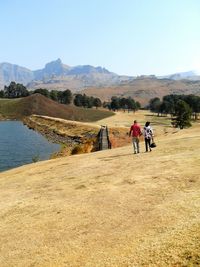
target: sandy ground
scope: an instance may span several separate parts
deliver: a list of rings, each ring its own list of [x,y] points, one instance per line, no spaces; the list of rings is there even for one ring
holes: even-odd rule
[[[144,153],[144,143],[141,141],[141,153],[134,156],[131,144],[121,148],[41,162],[28,165],[5,172],[0,174],[0,267],[37,266],[101,267],[170,266],[200,266],[200,166],[199,162],[200,148],[200,125],[196,124],[192,128],[172,133],[166,133],[157,137],[156,141],[158,146],[150,153]]]

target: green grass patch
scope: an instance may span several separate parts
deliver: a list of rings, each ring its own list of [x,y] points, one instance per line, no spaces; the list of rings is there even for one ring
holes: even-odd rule
[[[168,114],[168,116],[157,116],[157,114],[153,113],[151,114],[149,114],[145,115],[146,121],[150,121],[152,125],[156,125],[171,126],[171,118]]]
[[[79,115],[79,119],[78,117],[77,121],[93,122],[104,119],[105,118],[115,115],[115,113],[110,111],[104,110],[100,110],[92,108],[81,108],[75,107],[78,115]]]
[[[17,99],[1,99],[0,102],[0,113],[3,117],[8,118],[17,118],[21,117],[20,103],[20,99],[19,98]]]

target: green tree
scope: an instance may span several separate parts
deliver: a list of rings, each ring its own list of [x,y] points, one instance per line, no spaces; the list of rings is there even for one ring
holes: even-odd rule
[[[111,107],[110,102],[108,102],[104,101],[102,105],[104,109],[105,108],[109,108],[107,109],[111,110]]]
[[[136,101],[135,103],[136,107],[136,110],[138,110],[142,107],[141,106],[140,102]]]
[[[58,101],[58,91],[56,90],[51,90],[49,95],[52,100],[57,101]]]
[[[34,90],[33,94],[40,93],[38,94],[44,95],[44,96],[49,98],[50,97],[50,93],[49,92],[47,89],[46,89],[41,88]]]
[[[90,103],[91,104],[88,99],[88,97],[84,94],[83,93],[82,100],[82,106],[85,107],[90,107]]]
[[[149,109],[153,112],[158,113],[159,116],[161,102],[159,98],[157,97],[154,98],[149,101]]]
[[[165,107],[167,107],[167,114],[171,114],[171,116],[174,114],[175,110],[176,103],[181,99],[181,96],[180,95],[172,94],[171,95],[167,95],[163,97],[163,102],[167,103],[166,104]]]
[[[23,84],[15,83],[16,82],[11,82],[9,86],[5,86],[4,89],[4,93],[6,98],[16,98],[25,97],[29,95],[29,92]]]
[[[133,110],[135,113],[136,109],[136,104],[134,100],[135,99],[133,99],[130,97],[129,96],[126,100],[126,104],[128,108],[128,110]]]
[[[62,103],[62,91],[58,91],[57,94],[57,98],[59,103]]]
[[[162,101],[161,106],[160,104],[159,112],[162,114],[170,114],[172,110],[171,107],[171,103],[167,101]]]
[[[191,107],[194,119],[196,120],[198,119],[198,115],[200,111],[200,98],[199,96],[191,95],[193,94],[185,96],[184,97],[184,101]]]
[[[94,98],[93,103],[93,105],[97,108],[102,106],[102,103],[100,99],[98,98]]]
[[[121,108],[125,111],[127,109],[128,109],[127,103],[127,99],[123,97],[124,98],[120,98],[119,101],[120,108]]]
[[[63,91],[61,95],[62,96],[62,100],[61,103],[66,104],[70,104],[72,100],[73,96],[72,97],[72,92],[68,89],[64,91]]]
[[[0,90],[0,98],[4,98],[5,96],[5,94],[3,90]]]
[[[118,98],[115,96],[114,95],[111,99],[111,103],[110,106],[111,104],[111,109],[115,111],[116,110],[120,109],[120,105],[119,98]]]
[[[74,105],[79,106],[79,107],[83,105],[82,102],[83,96],[80,94],[76,94],[74,100]]]
[[[185,101],[181,100],[180,100],[176,103],[175,108],[174,117],[172,119],[172,125],[181,129],[192,126],[191,125],[191,116],[192,112],[190,107]]]

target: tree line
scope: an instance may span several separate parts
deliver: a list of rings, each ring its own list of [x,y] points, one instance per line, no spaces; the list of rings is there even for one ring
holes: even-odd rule
[[[95,107],[97,108],[102,106],[102,101],[98,98],[90,97],[85,95],[77,94],[73,95],[71,91],[72,90],[67,89],[63,91],[53,90],[50,91],[46,89],[40,88],[33,91],[30,91],[22,84],[11,82],[9,86],[4,86],[4,90],[0,90],[0,98],[17,98],[26,97],[30,95],[38,93],[48,98],[58,102],[62,104],[72,104],[72,100],[76,106],[90,108]]]
[[[198,119],[198,115],[200,112],[200,97],[192,94],[188,95],[183,95],[171,94],[163,97],[162,101],[157,97],[153,98],[149,101],[149,105],[148,108],[153,112],[157,113],[157,116],[170,114],[171,116],[172,121],[172,125],[176,127],[183,128],[191,126],[191,119],[196,120]]]
[[[127,109],[128,113],[130,111],[134,111],[134,112],[141,108],[141,104],[137,101],[130,97],[124,98],[126,97],[118,97],[114,96],[111,98],[111,102],[105,102],[104,101],[103,106],[106,107],[111,110],[115,111],[122,110],[126,111]]]
[[[4,86],[4,90],[1,90],[0,93],[0,98],[17,98],[26,97],[30,95],[38,93],[43,95],[46,97],[58,102],[65,104],[70,104],[72,100],[73,96],[70,90],[68,89],[64,91],[60,91],[54,90],[49,91],[46,89],[42,89],[42,88],[31,91],[27,90],[27,89],[24,85],[19,83],[11,82],[9,86]]]
[[[97,107],[95,108],[102,107],[107,108],[114,111],[121,109],[130,111],[131,110],[135,111],[139,109],[141,104],[130,97],[126,98],[122,98],[113,96],[110,102],[106,102],[102,103],[102,101],[98,98],[91,96],[86,96],[88,95],[78,93],[73,95],[71,91],[67,89],[63,91],[53,90],[50,91],[46,89],[40,88],[33,91],[30,91],[22,84],[11,82],[9,86],[4,86],[4,90],[0,90],[0,98],[17,98],[29,96],[29,95],[38,93],[43,95],[46,97],[58,102],[62,104],[69,104],[73,102],[75,106],[88,108]]]
[[[50,91],[46,89],[41,88],[33,91],[28,91],[26,87],[22,84],[11,82],[9,86],[4,86],[4,90],[0,90],[0,98],[15,98],[26,97],[32,94],[40,93],[46,97],[58,102],[62,104],[70,104],[73,100],[74,105],[81,107],[90,108],[95,107],[97,108],[102,106],[111,110],[116,111],[121,110],[134,112],[141,108],[141,106],[139,102],[130,97],[121,97],[113,96],[110,102],[103,102],[103,104],[99,98],[97,98],[78,93],[73,95],[69,89],[62,91],[52,90]],[[163,115],[161,116],[171,114],[172,126],[182,128],[191,126],[191,120],[197,120],[198,116],[200,112],[200,97],[192,94],[188,95],[183,95],[171,94],[163,97],[162,101],[157,97],[151,99],[147,108],[152,112],[156,112],[158,116]]]

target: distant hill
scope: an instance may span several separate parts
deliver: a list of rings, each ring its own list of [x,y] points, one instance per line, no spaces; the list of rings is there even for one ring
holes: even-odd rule
[[[30,81],[34,79],[34,73],[30,70],[26,68],[16,65],[8,63],[0,63],[0,88],[3,88],[5,84],[6,85],[7,85],[12,81],[14,81],[19,82],[25,85]]]
[[[164,95],[171,94],[191,94],[200,95],[200,81],[182,80],[160,79],[155,78],[157,77],[145,77],[141,76],[131,81],[124,82],[117,86],[95,87],[91,87],[83,90],[82,93],[96,97],[98,97],[107,102],[113,95],[120,97],[126,97],[130,96],[139,101],[142,105],[146,105],[152,97],[158,97],[162,98]]]
[[[198,72],[196,71],[186,71],[188,72],[184,72],[176,73],[160,77],[158,78],[166,78],[174,80],[180,80],[184,79],[191,80],[200,80],[200,76]]]
[[[5,118],[17,119],[21,119],[26,116],[29,116],[33,114],[42,115],[70,120],[82,121],[86,122],[95,121],[111,116],[114,114],[113,112],[91,109],[80,108],[72,105],[68,105],[60,104],[40,94],[35,94],[30,96],[18,99],[0,99],[0,117]]]

